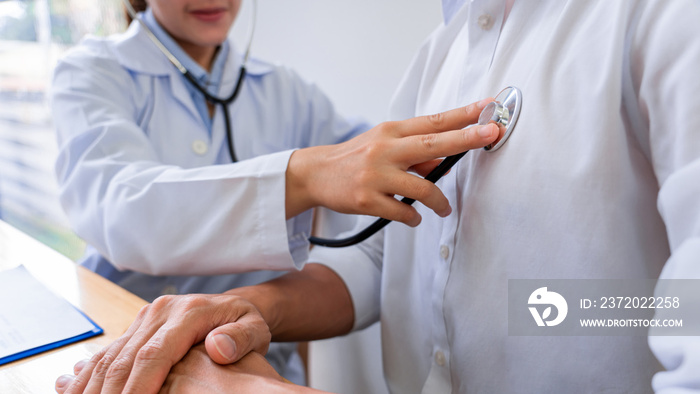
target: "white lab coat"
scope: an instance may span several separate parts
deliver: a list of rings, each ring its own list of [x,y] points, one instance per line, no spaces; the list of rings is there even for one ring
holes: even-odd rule
[[[248,74],[239,97],[230,110],[237,154],[242,162],[229,164],[221,109],[217,106],[212,136],[208,135],[178,72],[146,37],[138,24],[134,24],[127,33],[108,39],[89,38],[67,55],[57,66],[52,89],[53,112],[60,149],[56,167],[62,203],[76,231],[117,267],[155,274],[218,274],[260,269],[292,269],[304,260],[308,244],[309,213],[286,222],[284,204],[284,174],[291,149],[341,141],[360,131],[363,126],[350,124],[337,115],[328,99],[315,86],[306,84],[290,70],[253,60],[247,66]],[[232,50],[220,92],[230,92],[237,76],[241,57]]]
[[[306,259],[311,221],[310,211],[289,220],[285,219],[285,170],[293,148],[341,142],[368,128],[362,123],[351,124],[339,116],[326,96],[288,69],[251,59],[247,65],[247,75],[238,99],[229,107],[238,163],[230,164],[221,107],[217,106],[210,136],[186,88],[185,80],[148,38],[140,25],[135,22],[125,33],[105,39],[89,38],[68,53],[56,67],[51,94],[52,108],[60,151],[56,166],[61,202],[76,233],[90,244],[83,264],[149,301],[164,293],[218,292],[267,280],[280,275],[269,271],[232,275],[221,275],[257,270],[288,270],[300,267]],[[219,95],[228,96],[234,87],[242,57],[231,49]]]

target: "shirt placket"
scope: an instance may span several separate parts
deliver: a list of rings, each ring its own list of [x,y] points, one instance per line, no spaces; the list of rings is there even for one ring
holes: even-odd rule
[[[459,89],[459,96],[476,100],[482,98],[480,95],[495,95],[496,92],[484,91],[484,86],[488,84],[487,75],[492,63],[503,23],[503,17],[505,10],[505,0],[475,0],[471,2],[468,20],[468,40],[469,50],[465,52],[464,67],[460,76]]]
[[[460,214],[457,210],[457,176],[464,172],[457,169],[448,174],[441,182],[440,187],[453,208],[453,213],[442,221],[440,242],[435,253],[437,261],[436,272],[433,282],[431,295],[433,330],[433,347],[431,367],[428,377],[422,391],[425,393],[452,392],[451,369],[451,350],[444,311],[445,293],[454,259],[454,253]],[[476,99],[475,95],[479,94],[482,86],[488,79],[483,77],[488,73],[496,48],[501,29],[505,5],[504,0],[488,1],[475,0],[469,4],[468,28],[462,31],[468,34],[468,51],[465,51],[464,67],[461,71],[459,89],[456,96],[460,99]]]
[[[433,336],[433,346],[431,368],[422,393],[451,392],[450,365],[450,349],[448,341],[443,307],[445,288],[449,277],[450,267],[453,260],[453,254],[458,218],[457,211],[442,220],[440,240],[439,244],[434,252],[438,261],[435,267],[435,276],[433,281],[431,299],[432,308]],[[440,185],[443,192],[448,199],[454,210],[456,206],[456,177],[453,171],[444,178]]]

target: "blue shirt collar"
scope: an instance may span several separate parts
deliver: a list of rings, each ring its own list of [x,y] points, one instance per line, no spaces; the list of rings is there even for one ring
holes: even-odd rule
[[[143,21],[158,39],[199,82],[207,87],[210,92],[217,94],[219,85],[220,85],[225,65],[230,49],[228,40],[223,42],[215,56],[211,74],[209,73],[191,58],[159,24],[154,17],[150,8],[140,15]]]
[[[467,0],[442,0],[443,17],[445,25],[447,25],[461,7],[465,4]]]

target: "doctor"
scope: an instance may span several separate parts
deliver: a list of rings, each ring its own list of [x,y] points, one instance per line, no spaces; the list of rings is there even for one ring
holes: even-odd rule
[[[213,106],[175,68],[149,38],[142,25],[134,22],[125,33],[104,39],[88,38],[66,55],[55,69],[51,100],[60,151],[56,166],[61,202],[76,233],[90,244],[81,264],[150,301],[163,294],[216,293],[274,278],[281,273],[269,271],[239,274],[255,270],[286,270],[299,268],[307,256],[312,207],[322,205],[341,212],[379,215],[415,226],[421,220],[416,210],[397,202],[391,195],[413,196],[443,216],[451,211],[446,199],[435,186],[406,172],[410,167],[425,173],[433,164],[432,159],[468,149],[476,141],[485,146],[497,136],[490,127],[468,132],[469,141],[461,130],[438,135],[426,134],[467,126],[469,117],[464,108],[451,114],[462,121],[444,126],[441,115],[383,124],[357,138],[335,146],[369,128],[364,124],[350,123],[336,113],[327,96],[289,70],[251,58],[246,65],[247,73],[236,100],[225,108],[230,114],[235,164],[229,151],[222,106]],[[227,96],[233,91],[243,59],[226,37],[240,8],[240,0],[151,0],[140,17],[167,50],[171,51],[212,95]],[[298,382],[299,372],[285,374],[294,344],[274,344],[267,357],[280,373]]]

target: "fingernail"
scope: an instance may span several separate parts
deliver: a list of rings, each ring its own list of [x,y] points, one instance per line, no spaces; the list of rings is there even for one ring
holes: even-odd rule
[[[438,215],[441,217],[445,217],[451,214],[452,210],[450,206],[447,207],[447,208],[439,212]]]
[[[212,337],[212,339],[217,350],[221,356],[228,360],[232,360],[234,358],[236,350],[236,345],[234,341],[227,335],[223,334],[217,334]]]
[[[79,374],[88,362],[88,360],[81,360],[74,365],[74,374],[77,375]]]
[[[478,131],[477,131],[479,136],[483,138],[491,137],[493,134],[493,127],[489,127],[492,125],[484,125],[486,126],[479,127]]]
[[[73,381],[74,377],[70,375],[61,375],[61,376],[57,378],[55,385],[55,389],[60,389],[68,387],[71,383]]]

